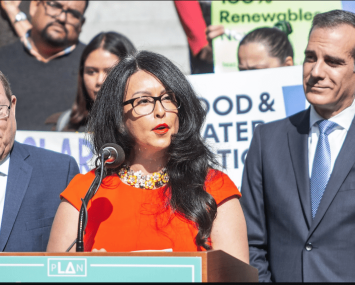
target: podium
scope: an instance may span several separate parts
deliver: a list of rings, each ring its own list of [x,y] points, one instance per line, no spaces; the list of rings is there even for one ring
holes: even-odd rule
[[[86,253],[0,253],[0,282],[258,282],[258,274],[257,269],[243,262],[220,250],[201,252],[135,252],[113,253],[104,252]]]

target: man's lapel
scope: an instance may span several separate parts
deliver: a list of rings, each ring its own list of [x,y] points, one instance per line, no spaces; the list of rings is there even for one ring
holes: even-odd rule
[[[310,187],[308,165],[308,140],[309,128],[310,108],[306,112],[302,113],[300,118],[294,119],[297,117],[290,117],[290,121],[294,126],[294,128],[290,129],[288,133],[288,141],[293,167],[295,174],[299,197],[303,212],[308,228],[310,228],[312,223],[311,212],[310,191]]]
[[[330,205],[351,169],[355,162],[355,153],[354,149],[355,145],[355,118],[351,125],[342,147],[335,162],[334,167],[325,190],[315,217],[313,221],[309,233],[309,237],[319,224]]]
[[[32,172],[32,166],[28,165],[24,160],[30,155],[19,143],[15,142],[13,149],[11,153],[8,177],[6,191],[5,201],[1,226],[0,235],[0,251],[3,251],[6,245],[12,230],[22,202],[28,187],[30,180]]]

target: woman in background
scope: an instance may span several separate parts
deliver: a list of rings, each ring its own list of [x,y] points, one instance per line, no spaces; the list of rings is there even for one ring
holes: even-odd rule
[[[104,32],[95,36],[85,48],[81,57],[78,78],[78,88],[76,98],[71,110],[54,114],[46,120],[46,124],[56,124],[55,129],[57,131],[85,131],[89,113],[93,103],[99,90],[111,68],[127,55],[132,54],[137,51],[129,39],[121,34],[114,32]]]
[[[272,28],[267,27],[255,29],[244,37],[240,43],[238,51],[238,59],[239,63],[238,67],[240,71],[248,70],[272,68],[287,66],[294,66],[293,57],[294,55],[292,46],[287,36],[293,31],[289,25],[289,29],[285,29],[283,31],[276,27]],[[285,25],[288,25],[287,21]]]

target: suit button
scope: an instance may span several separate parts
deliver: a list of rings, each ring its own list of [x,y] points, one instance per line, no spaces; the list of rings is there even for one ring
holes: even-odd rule
[[[305,247],[305,248],[307,251],[311,251],[313,249],[313,245],[311,243],[307,243]]]

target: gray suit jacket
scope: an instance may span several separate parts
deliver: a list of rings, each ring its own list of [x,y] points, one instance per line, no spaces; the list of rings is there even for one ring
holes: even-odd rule
[[[258,269],[260,281],[292,282],[333,281],[355,281],[355,143],[355,122],[353,121],[343,145],[335,163],[334,168],[314,220],[311,216],[310,185],[308,166],[308,147],[309,117],[309,109],[286,119],[263,125],[257,127],[248,153],[243,174],[241,203],[246,217],[250,252],[250,264]]]
[[[4,208],[0,234],[0,251],[17,252],[38,252],[45,251],[48,242],[51,226],[60,201],[59,195],[67,186],[71,180],[79,171],[77,164],[72,157],[35,147],[15,142],[11,153]]]

